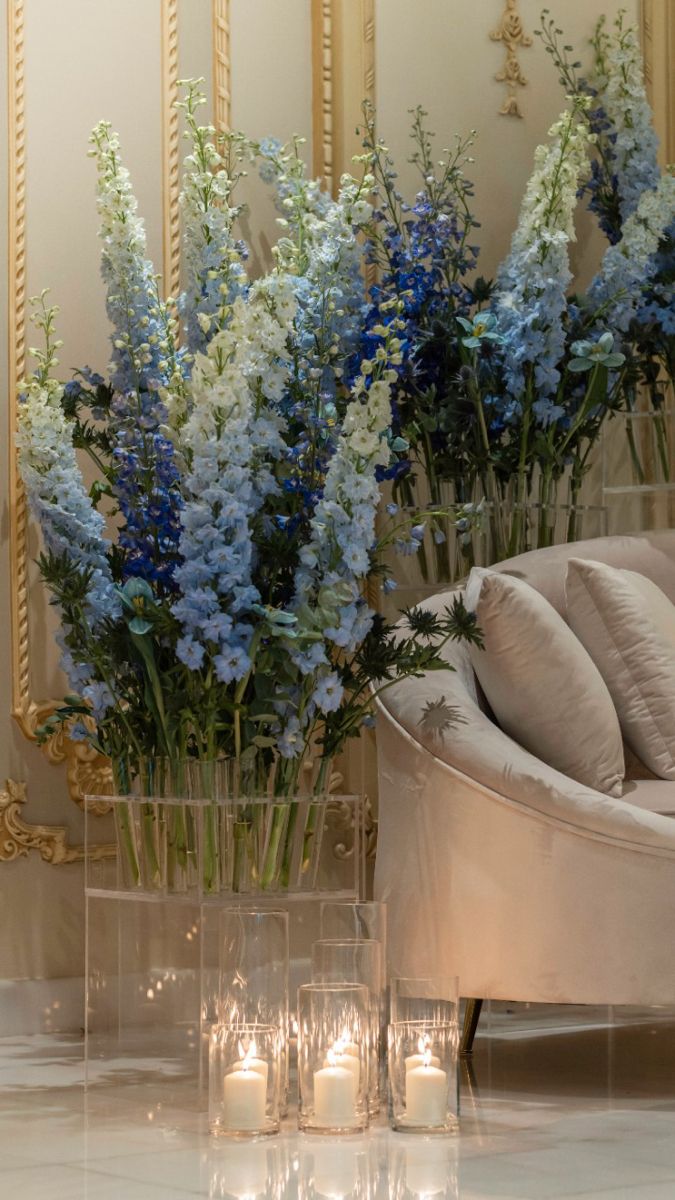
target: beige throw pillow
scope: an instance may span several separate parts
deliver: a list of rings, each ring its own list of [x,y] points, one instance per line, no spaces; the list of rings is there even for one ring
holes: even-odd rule
[[[528,584],[508,575],[474,567],[468,582],[465,599],[468,608],[476,613],[486,649],[470,648],[472,665],[496,719],[503,730],[541,760],[580,783],[613,796],[621,796],[624,766],[620,726],[607,687],[587,652],[552,606]]]
[[[675,607],[658,586],[645,576],[594,561],[571,559],[568,566],[566,587],[568,622],[593,659],[604,679],[612,696],[626,741],[633,751],[660,779],[675,779]]]

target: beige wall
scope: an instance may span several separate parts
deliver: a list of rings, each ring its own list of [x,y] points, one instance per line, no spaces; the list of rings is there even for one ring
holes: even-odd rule
[[[27,269],[29,294],[48,285],[61,308],[64,368],[86,364],[101,368],[107,361],[107,332],[98,267],[93,165],[86,155],[88,130],[103,115],[118,128],[147,226],[150,248],[159,269],[162,253],[161,124],[162,99],[160,0],[24,0],[27,164]],[[405,155],[407,109],[420,101],[429,110],[440,139],[474,126],[479,132],[475,173],[486,251],[484,269],[490,269],[507,247],[534,147],[562,105],[557,80],[538,44],[522,53],[523,67],[531,82],[522,94],[523,121],[497,116],[502,90],[492,79],[502,53],[487,35],[501,7],[474,0],[376,0],[376,88],[381,127],[398,157]],[[284,139],[297,131],[312,138],[312,97],[311,12],[319,9],[314,0],[230,0],[232,121],[252,135],[272,134]],[[82,865],[50,866],[33,854],[14,863],[0,862],[0,978],[76,976],[83,970]],[[2,553],[0,593],[0,783],[6,776],[27,785],[26,820],[67,825],[72,842],[83,840],[82,815],[68,797],[63,768],[51,766],[10,719],[9,528],[7,459],[0,459]],[[179,75],[206,75],[209,92],[212,84],[211,0],[178,0]],[[33,574],[30,601],[31,685],[39,699],[59,692],[58,676],[49,634],[50,612]],[[244,185],[252,209],[248,224],[255,267],[265,259],[274,233],[274,211],[256,179]],[[562,7],[570,35],[581,42],[601,8],[615,12],[620,0],[566,0]],[[4,93],[0,97],[0,226],[6,230],[7,110]],[[4,338],[0,344],[1,418],[6,423],[8,365]],[[0,317],[5,328],[9,300],[3,231]],[[335,0],[347,22],[362,12],[365,0]],[[534,27],[540,6],[534,0],[520,0],[527,27]],[[0,53],[5,63],[5,21],[0,22]],[[584,237],[580,252],[590,260],[591,252]]]

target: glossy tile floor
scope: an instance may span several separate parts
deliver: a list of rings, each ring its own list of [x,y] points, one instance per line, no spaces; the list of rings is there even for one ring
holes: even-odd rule
[[[331,1142],[295,1134],[290,1120],[283,1136],[262,1143],[226,1144],[207,1135],[204,1116],[167,1105],[138,1086],[134,1060],[116,1064],[116,1086],[105,1083],[85,1095],[82,1085],[82,1045],[77,1039],[50,1035],[0,1041],[0,1198],[23,1200],[183,1200],[197,1196],[227,1200],[259,1198],[418,1200],[575,1197],[579,1200],[675,1200],[675,1013],[518,1007],[515,1011],[488,1011],[476,1049],[472,1071],[463,1073],[461,1133],[450,1139],[424,1139],[390,1133],[382,1123],[366,1137]]]

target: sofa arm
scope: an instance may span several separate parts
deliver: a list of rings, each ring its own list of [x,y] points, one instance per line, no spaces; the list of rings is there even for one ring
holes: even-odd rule
[[[641,810],[622,800],[613,798],[579,784],[538,759],[500,730],[481,709],[466,685],[462,670],[430,672],[421,679],[408,679],[388,690],[379,701],[378,721],[392,722],[405,743],[423,749],[463,779],[528,812],[566,826],[581,835],[619,842],[636,849],[675,855],[675,823],[669,818]]]

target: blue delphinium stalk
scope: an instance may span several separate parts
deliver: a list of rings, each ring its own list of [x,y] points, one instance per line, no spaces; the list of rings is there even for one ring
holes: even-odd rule
[[[493,308],[497,331],[503,339],[503,360],[506,385],[512,401],[508,404],[510,419],[527,419],[530,410],[537,423],[545,427],[563,415],[556,401],[565,342],[564,316],[567,310],[567,290],[571,281],[568,247],[575,237],[573,221],[578,185],[587,167],[589,132],[584,116],[589,102],[583,97],[577,97],[549,131],[549,144],[538,147],[535,153],[535,169],[528,183],[509,256],[499,270]]]
[[[212,338],[206,355],[197,356],[192,375],[192,410],[184,428],[184,443],[190,466],[183,485],[187,500],[181,515],[180,551],[184,561],[174,575],[182,593],[172,608],[184,632],[176,647],[179,659],[189,668],[199,671],[208,654],[220,682],[227,684],[243,679],[251,669],[252,614],[261,597],[252,580],[255,550],[252,539],[252,524],[265,498],[275,486],[269,467],[283,453],[279,422],[268,407],[283,388],[288,359],[287,340],[294,307],[290,294],[277,287],[278,309],[275,305],[274,287],[262,282],[253,286],[247,300],[235,299],[228,326]]]
[[[96,511],[84,483],[72,442],[68,421],[62,410],[63,387],[49,376],[58,362],[56,351],[61,343],[53,338],[56,307],[47,307],[44,294],[34,303],[34,322],[45,334],[46,350],[33,352],[38,360],[38,371],[25,382],[18,415],[17,443],[20,469],[31,511],[39,522],[47,552],[60,564],[59,573],[86,581],[81,606],[86,628],[75,629],[66,624],[59,640],[62,652],[62,664],[74,689],[87,698],[87,689],[95,684],[95,669],[91,662],[91,643],[105,622],[113,621],[120,615],[120,604],[113,581],[107,556],[109,549],[103,516]],[[109,691],[102,697],[100,691],[91,697],[96,700],[99,714],[112,702]]]
[[[204,80],[187,81],[185,99],[176,106],[185,112],[187,124],[186,136],[193,142],[191,152],[185,157],[183,184],[180,201],[183,224],[184,267],[185,287],[179,302],[179,308],[184,322],[189,350],[193,353],[205,350],[211,337],[225,326],[231,304],[247,285],[244,264],[247,253],[245,245],[234,237],[234,226],[242,208],[231,203],[232,193],[241,175],[240,164],[246,149],[241,134],[223,133],[217,147],[215,143],[215,128],[211,125],[199,126],[196,117],[198,108],[207,102],[201,89]]]

